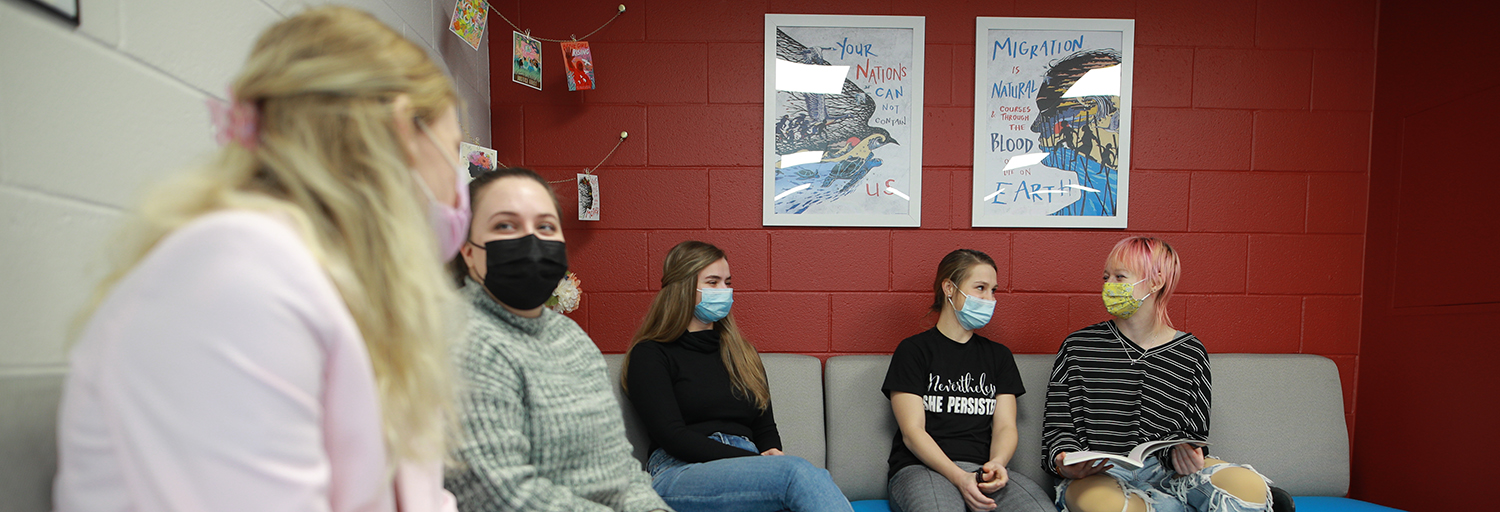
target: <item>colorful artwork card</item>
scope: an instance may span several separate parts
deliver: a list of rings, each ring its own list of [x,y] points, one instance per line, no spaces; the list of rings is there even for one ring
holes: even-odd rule
[[[451,19],[450,30],[468,43],[474,50],[478,50],[486,27],[487,19],[486,0],[458,0]]]
[[[513,54],[513,81],[533,88],[538,90],[542,90],[541,74],[540,45],[539,41],[519,32],[513,32],[514,47]]]
[[[598,176],[591,174],[577,174],[579,214],[579,221],[600,221],[600,193]]]
[[[584,41],[561,42],[561,47],[564,54],[568,88],[572,91],[595,90],[595,82],[594,67],[588,43]]]
[[[470,178],[476,178],[481,175],[497,168],[497,152],[492,149],[464,142],[460,142],[460,160],[468,171]]]

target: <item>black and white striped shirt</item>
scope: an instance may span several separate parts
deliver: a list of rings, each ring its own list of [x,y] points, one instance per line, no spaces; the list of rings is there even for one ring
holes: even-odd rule
[[[1207,439],[1211,399],[1211,374],[1207,353],[1201,342],[1192,334],[1180,333],[1166,344],[1144,350],[1116,330],[1111,320],[1080,329],[1067,337],[1057,355],[1048,385],[1043,431],[1046,456],[1043,467],[1056,475],[1055,459],[1058,453],[1090,450],[1124,454],[1140,443],[1175,438]],[[1163,456],[1161,462],[1170,469],[1171,458]]]

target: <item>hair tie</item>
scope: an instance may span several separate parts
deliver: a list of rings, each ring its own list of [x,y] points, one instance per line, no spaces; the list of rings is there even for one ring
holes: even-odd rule
[[[211,121],[215,130],[215,140],[221,146],[233,141],[248,150],[255,149],[258,139],[258,110],[253,103],[240,99],[233,104],[211,97],[206,100],[211,116]],[[231,90],[229,98],[235,97]]]

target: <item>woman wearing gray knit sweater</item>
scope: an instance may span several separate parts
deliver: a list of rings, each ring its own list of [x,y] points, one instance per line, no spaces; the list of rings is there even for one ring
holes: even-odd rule
[[[501,169],[479,177],[470,184],[474,215],[468,243],[462,250],[466,283],[461,292],[471,306],[467,336],[458,353],[458,371],[466,379],[460,396],[462,433],[444,484],[457,498],[459,510],[467,512],[526,511],[598,511],[643,512],[668,509],[651,487],[651,480],[631,454],[619,405],[615,400],[600,351],[574,321],[543,306],[568,268],[557,200],[544,180],[528,169]]]

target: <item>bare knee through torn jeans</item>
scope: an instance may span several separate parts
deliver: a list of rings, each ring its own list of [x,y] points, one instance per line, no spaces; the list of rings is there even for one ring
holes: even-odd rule
[[[1249,502],[1217,487],[1211,481],[1212,475],[1226,468],[1238,467],[1254,471],[1250,465],[1226,463],[1209,466],[1194,474],[1178,477],[1175,471],[1161,465],[1157,457],[1150,457],[1144,467],[1134,470],[1115,466],[1104,473],[1114,478],[1128,496],[1139,496],[1148,504],[1148,510],[1155,512],[1257,512],[1270,511],[1272,506],[1269,488],[1270,480],[1260,476],[1267,486],[1266,503]],[[1065,502],[1066,490],[1073,480],[1064,478],[1056,487],[1056,505],[1061,512],[1070,512]]]

